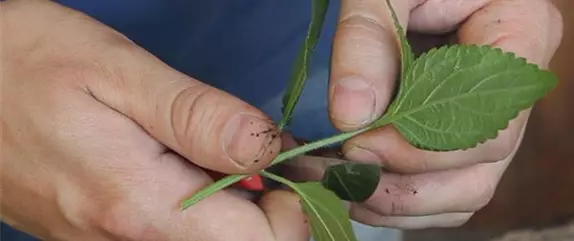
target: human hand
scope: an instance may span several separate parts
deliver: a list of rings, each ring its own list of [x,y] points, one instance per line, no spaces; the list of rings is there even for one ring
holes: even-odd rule
[[[183,212],[178,203],[213,181],[201,168],[227,173],[250,173],[266,166],[280,150],[281,142],[274,132],[274,125],[262,112],[232,96],[173,70],[116,32],[86,16],[48,1],[9,1],[1,3],[3,28],[2,41],[2,138],[0,194],[2,221],[42,239],[55,240],[266,240],[308,240],[308,230],[296,195],[285,191],[270,192],[254,203],[231,191],[220,192]]]
[[[520,143],[529,114],[526,109],[496,138],[467,151],[437,152],[426,151],[414,148],[391,125],[358,136],[346,142],[342,151],[349,160],[382,164],[389,172],[383,172],[378,188],[372,197],[364,203],[353,203],[350,210],[352,218],[365,224],[408,229],[413,228],[441,227],[461,225],[489,202],[503,173],[512,159]],[[414,32],[411,42],[419,51],[450,42],[465,44],[491,45],[516,54],[543,68],[547,67],[561,40],[562,26],[560,14],[550,2],[545,0],[482,0],[468,1],[446,0],[396,0],[392,3],[403,26]],[[370,123],[384,112],[390,101],[399,67],[399,51],[392,20],[385,1],[343,0],[333,47],[332,68],[330,83],[330,118],[338,129],[345,131],[357,129]]]

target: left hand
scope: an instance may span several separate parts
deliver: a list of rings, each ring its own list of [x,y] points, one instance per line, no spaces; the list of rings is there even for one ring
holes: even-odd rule
[[[500,132],[497,138],[465,151],[439,152],[426,151],[414,148],[390,125],[358,136],[346,142],[343,147],[343,153],[349,160],[382,164],[389,172],[383,172],[378,188],[371,198],[363,203],[352,203],[350,207],[351,218],[369,225],[408,229],[457,226],[463,224],[477,211],[489,202],[503,173],[514,156],[522,138],[529,113],[527,109],[511,122],[508,128]],[[491,45],[516,54],[543,68],[547,67],[560,42],[562,35],[562,23],[559,11],[548,0],[474,0],[463,3],[459,0],[393,0],[393,5],[403,26],[420,35],[420,39],[410,39],[414,49],[432,47],[441,44],[441,36],[455,37],[460,44]],[[332,122],[339,130],[346,131],[357,129],[368,124],[381,115],[389,104],[399,68],[400,58],[394,27],[385,1],[357,0],[342,0],[341,12],[335,37],[330,84],[330,114]]]

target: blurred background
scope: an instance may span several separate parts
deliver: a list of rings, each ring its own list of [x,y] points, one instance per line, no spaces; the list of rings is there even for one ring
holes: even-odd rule
[[[519,152],[503,178],[491,203],[472,218],[470,222],[462,227],[447,229],[432,229],[406,232],[405,241],[540,241],[574,241],[574,105],[574,55],[574,0],[552,0],[562,12],[565,24],[563,41],[550,67],[561,78],[557,88],[534,108],[522,146]]]

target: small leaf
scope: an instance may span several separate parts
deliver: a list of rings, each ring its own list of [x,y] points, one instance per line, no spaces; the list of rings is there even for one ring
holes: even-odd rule
[[[311,21],[308,28],[308,31],[299,51],[293,67],[292,75],[285,93],[283,97],[283,107],[282,105],[283,118],[279,124],[279,129],[283,129],[289,122],[296,104],[301,94],[307,78],[309,69],[311,56],[319,39],[321,30],[324,22],[329,0],[312,0],[312,12]]]
[[[374,128],[391,122],[410,143],[419,148],[431,150],[445,151],[471,148],[489,139],[495,138],[500,130],[504,129],[510,120],[516,117],[519,111],[529,108],[539,99],[546,95],[557,84],[557,79],[551,72],[540,70],[536,65],[527,63],[524,58],[517,58],[513,53],[505,53],[501,50],[485,46],[476,46],[453,46],[434,49],[424,54],[413,63],[395,100],[391,105],[386,115],[375,123]]]
[[[405,32],[402,27],[399,20],[397,15],[392,5],[390,0],[385,0],[388,6],[391,13],[392,18],[396,33],[397,34],[400,46],[401,58],[401,76],[400,78],[404,80],[408,70],[411,66],[414,60],[414,55],[411,47],[407,39]],[[402,85],[404,81],[401,81],[401,85]]]
[[[340,199],[331,191],[325,188],[318,182],[309,182],[305,183],[296,183],[293,188],[300,196],[302,201],[301,203],[304,211],[309,218],[311,231],[315,241],[355,241],[357,240],[353,230],[348,212]]]
[[[289,180],[266,171],[261,171],[260,174],[288,186],[297,192],[301,199],[301,204],[304,212],[307,216],[309,220],[310,228],[312,234],[315,241],[357,241],[350,220],[349,213],[339,198],[331,191],[327,189],[319,182],[294,183]]]
[[[375,191],[378,185],[380,178],[381,169],[379,166],[370,164],[350,163],[344,163],[331,166],[327,168],[323,177],[322,182],[323,186],[334,192],[340,198],[344,200],[356,202],[363,202],[369,198]]]

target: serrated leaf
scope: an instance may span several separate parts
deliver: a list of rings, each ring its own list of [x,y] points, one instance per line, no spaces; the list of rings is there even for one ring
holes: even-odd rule
[[[311,56],[319,39],[321,30],[324,22],[329,0],[312,0],[312,14],[307,33],[294,64],[292,74],[287,88],[283,98],[283,107],[282,105],[283,118],[278,125],[279,129],[283,129],[289,122],[296,104],[301,94],[306,81],[311,60]]]
[[[513,53],[505,53],[500,50],[485,46],[476,46],[453,46],[434,49],[422,55],[416,60],[404,79],[405,85],[400,89],[397,97],[391,105],[386,115],[374,124],[377,126],[392,123],[412,145],[424,149],[442,151],[471,148],[489,139],[495,138],[499,130],[504,129],[510,120],[517,116],[520,111],[529,108],[538,100],[547,94],[558,83],[555,75],[548,71],[540,70],[536,65],[527,63],[524,58],[517,58]]]
[[[349,214],[347,210],[340,199],[331,191],[322,186],[321,182],[315,182],[295,183],[282,177],[266,171],[261,171],[260,174],[266,177],[289,186],[300,196],[302,208],[308,218],[311,232],[315,241],[357,241],[351,224]]]
[[[401,25],[395,10],[394,9],[390,0],[386,0],[387,5],[389,8],[395,29],[399,42],[400,46],[401,58],[401,80],[406,76],[408,70],[411,66],[415,58],[410,45],[407,39],[406,34],[404,30]],[[404,81],[401,81],[401,85],[402,85]]]
[[[351,162],[329,166],[326,170],[322,180],[323,186],[332,191],[340,198],[344,200],[356,202],[363,202],[369,198],[375,191],[378,185],[380,178],[381,169],[379,166],[371,164],[349,163]]]
[[[296,183],[292,188],[301,196],[301,203],[303,210],[309,218],[311,232],[315,241],[355,241],[357,240],[353,230],[348,212],[340,199],[331,191],[325,188],[318,182],[307,182],[305,183]]]

